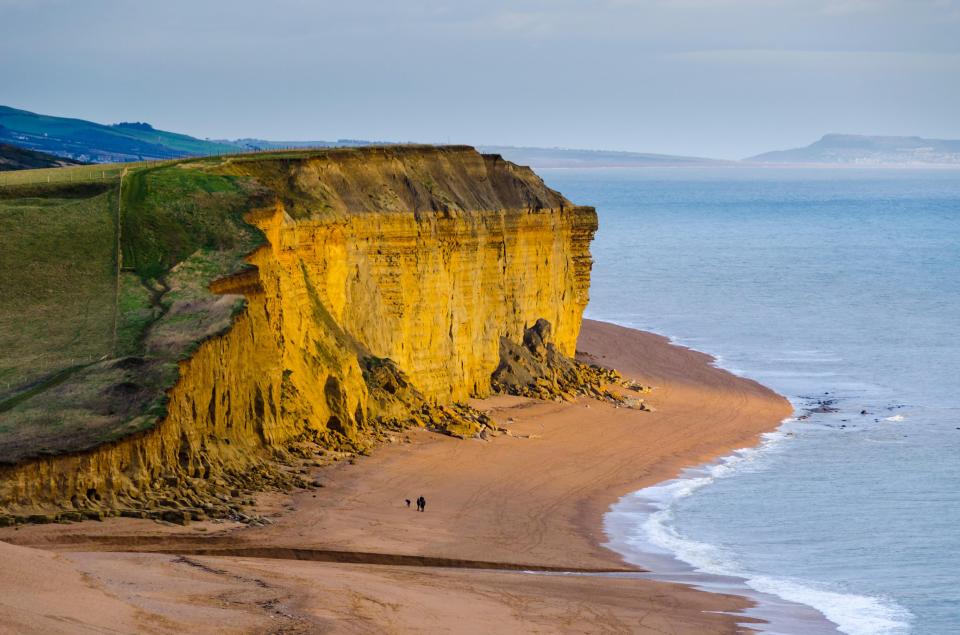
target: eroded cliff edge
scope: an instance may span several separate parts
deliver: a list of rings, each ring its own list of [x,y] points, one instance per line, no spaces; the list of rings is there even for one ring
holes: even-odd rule
[[[176,382],[167,394],[166,414],[149,428],[81,452],[29,457],[0,471],[0,502],[9,514],[46,509],[93,515],[103,510],[210,509],[211,495],[274,472],[274,460],[307,444],[362,450],[385,429],[436,424],[470,433],[473,420],[454,405],[472,396],[488,395],[504,342],[522,342],[526,330],[542,319],[550,324],[555,349],[572,357],[588,292],[591,263],[589,244],[598,225],[593,208],[576,206],[546,186],[532,171],[466,147],[418,147],[404,146],[238,157],[190,167],[209,173],[254,181],[259,189],[255,204],[244,215],[267,239],[247,257],[248,266],[212,282],[210,298],[185,297],[166,308],[174,316],[205,307],[239,306],[232,299],[243,297],[245,304],[220,331],[210,331],[189,357],[179,362]],[[138,357],[100,364],[150,364]]]

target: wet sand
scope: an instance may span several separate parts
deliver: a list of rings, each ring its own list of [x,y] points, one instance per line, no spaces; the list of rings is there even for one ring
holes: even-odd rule
[[[603,547],[602,515],[621,495],[676,476],[682,468],[708,461],[755,442],[792,412],[787,401],[759,384],[712,367],[710,356],[669,344],[663,337],[586,320],[578,345],[582,359],[613,367],[654,390],[642,396],[655,412],[621,408],[585,398],[572,403],[540,402],[522,398],[496,397],[474,402],[510,432],[488,440],[460,440],[416,430],[356,461],[314,470],[324,488],[290,495],[261,495],[261,513],[273,516],[269,527],[248,528],[231,523],[203,522],[184,527],[128,519],[0,530],[0,539],[57,553],[1,545],[5,563],[55,558],[64,592],[42,596],[42,580],[29,582],[12,601],[6,591],[16,583],[9,573],[0,575],[0,624],[18,624],[17,632],[78,632],[82,625],[102,633],[104,620],[115,619],[117,632],[468,632],[614,632],[731,633],[742,618],[732,614],[750,604],[739,596],[705,593],[675,584],[638,579],[619,555]],[[57,600],[69,587],[89,608],[79,611]],[[581,575],[523,574],[524,567],[583,571]],[[424,514],[404,504],[422,494],[428,502]]]

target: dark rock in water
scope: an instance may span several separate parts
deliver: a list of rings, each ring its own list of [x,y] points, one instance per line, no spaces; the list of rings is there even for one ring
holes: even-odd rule
[[[825,414],[834,413],[839,411],[835,406],[837,399],[818,399],[809,404],[806,411],[811,414]]]

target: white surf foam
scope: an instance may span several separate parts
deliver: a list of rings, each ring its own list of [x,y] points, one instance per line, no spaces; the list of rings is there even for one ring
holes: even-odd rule
[[[617,536],[626,546],[646,552],[665,552],[701,573],[740,578],[751,589],[792,602],[813,607],[848,635],[902,635],[909,632],[913,614],[891,600],[822,588],[816,583],[758,574],[745,570],[734,555],[718,546],[694,540],[680,534],[672,524],[674,503],[721,478],[756,469],[762,469],[760,458],[778,449],[782,441],[794,437],[793,433],[781,429],[764,435],[759,446],[738,450],[714,464],[691,470],[681,477],[626,496],[607,513],[610,517],[622,516],[614,524],[622,529],[640,527],[638,534]],[[714,347],[700,347],[699,338],[682,338],[634,320],[589,316],[626,327],[645,330],[666,337],[672,344],[702,350],[709,350]],[[831,352],[814,349],[792,349],[778,352],[781,357],[796,357],[811,361],[840,361]],[[757,378],[760,373],[732,366],[722,354],[712,353],[713,365],[740,377]],[[828,372],[808,374],[811,378],[836,376]],[[789,400],[796,408],[802,401],[796,398]],[[900,414],[889,421],[904,420]],[[657,511],[637,511],[652,507]],[[630,553],[621,553],[629,561]],[[615,539],[609,546],[617,547]],[[784,373],[795,376],[803,373]]]
[[[851,635],[896,635],[909,632],[909,627],[912,616],[907,610],[892,602],[869,596],[818,589],[812,585],[781,578],[766,576],[754,576],[747,579],[747,584],[758,591],[778,596],[784,599],[814,607],[822,613],[844,633]]]
[[[900,635],[908,632],[912,616],[909,611],[886,599],[828,589],[811,582],[759,574],[746,570],[732,553],[718,546],[688,538],[680,533],[673,524],[675,503],[719,479],[762,468],[761,457],[777,449],[792,434],[779,431],[764,435],[764,441],[756,448],[742,449],[712,465],[688,471],[683,477],[645,489],[625,497],[612,508],[610,514],[617,521],[616,526],[629,531],[641,530],[634,535],[620,537],[631,547],[650,552],[666,551],[700,573],[741,578],[748,587],[758,592],[776,596],[788,601],[814,607],[847,635]],[[638,508],[655,509],[651,512],[637,512]]]

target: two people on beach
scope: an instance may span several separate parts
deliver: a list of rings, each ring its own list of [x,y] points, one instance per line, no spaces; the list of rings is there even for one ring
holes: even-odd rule
[[[425,506],[426,502],[424,496],[419,496],[416,501],[417,509],[418,512],[425,512]],[[406,506],[410,507],[411,502],[410,499],[405,499]]]
[[[424,496],[419,496],[416,501],[417,507],[417,511],[421,512],[425,512],[425,504],[426,504]],[[409,499],[406,499],[406,506],[409,507],[411,502]]]

